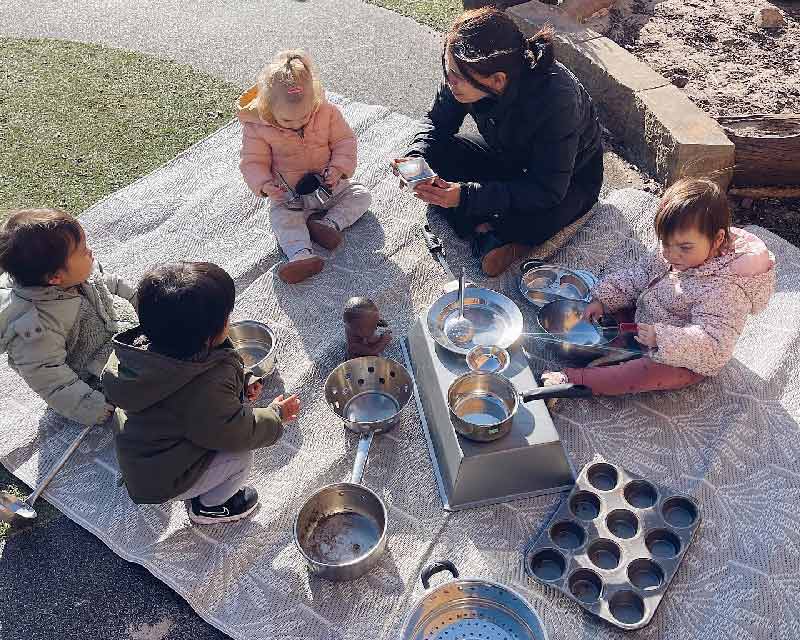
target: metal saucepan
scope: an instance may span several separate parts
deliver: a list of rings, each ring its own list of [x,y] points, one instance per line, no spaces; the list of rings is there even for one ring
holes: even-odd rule
[[[351,481],[328,485],[317,491],[303,506],[294,523],[294,541],[312,573],[328,580],[352,580],[369,571],[379,560],[385,548],[387,518],[385,505],[378,495],[361,484],[363,473],[373,436],[390,430],[399,422],[401,412],[412,396],[413,384],[408,371],[397,362],[386,358],[367,356],[350,360],[338,366],[329,376],[325,385],[326,400],[334,413],[344,421],[346,428],[361,435],[353,470]]]
[[[570,383],[537,388],[520,394],[510,380],[499,374],[475,371],[457,377],[449,386],[447,398],[451,422],[459,434],[472,440],[483,442],[496,440],[508,434],[511,430],[514,417],[518,411],[520,400],[524,403],[534,400],[553,398],[588,397],[592,395],[589,387]]]
[[[0,492],[0,519],[10,522],[16,518],[27,519],[34,519],[38,516],[33,505],[55,476],[67,462],[93,427],[93,425],[84,428],[70,444],[61,457],[29,496],[23,500],[7,492]]]
[[[537,320],[547,342],[559,359],[586,362],[608,355],[611,350],[608,346],[618,338],[621,328],[626,330],[636,326],[631,323],[624,325],[601,326],[583,319],[583,313],[588,304],[584,301],[560,299],[549,303],[540,308],[537,313]],[[641,354],[641,349],[635,341],[621,346],[630,351],[631,358]]]
[[[245,368],[252,372],[254,376],[261,378],[268,376],[274,371],[276,360],[276,340],[274,332],[264,323],[252,320],[241,320],[243,321],[232,322],[229,329],[229,337],[234,347],[244,362]]]
[[[451,561],[434,561],[422,571],[421,580],[426,593],[408,614],[400,638],[404,640],[458,640],[476,638],[488,640],[547,640],[547,633],[539,616],[518,593],[503,585],[489,580],[469,578],[459,578],[459,572]],[[442,571],[449,571],[454,579],[430,589],[430,577]]]

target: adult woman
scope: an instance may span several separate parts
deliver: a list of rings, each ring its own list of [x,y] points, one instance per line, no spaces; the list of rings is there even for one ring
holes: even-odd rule
[[[603,166],[600,129],[591,99],[574,75],[553,58],[552,30],[546,28],[527,40],[508,15],[491,6],[461,14],[447,35],[442,60],[445,83],[441,86],[421,130],[416,135],[406,156],[423,156],[439,176],[434,182],[416,186],[415,196],[440,209],[461,237],[472,237],[474,253],[488,277],[500,274],[532,245],[539,244],[588,211],[597,200],[602,182]],[[474,118],[480,135],[457,134],[467,114]]]

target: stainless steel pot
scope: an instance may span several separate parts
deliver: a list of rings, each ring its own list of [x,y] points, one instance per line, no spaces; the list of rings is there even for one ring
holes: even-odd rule
[[[459,578],[459,572],[451,561],[435,561],[423,570],[421,577],[422,585],[427,591],[408,614],[400,638],[404,640],[465,640],[470,639],[495,640],[547,640],[547,633],[539,616],[518,593],[499,583],[481,579]],[[449,571],[454,579],[430,589],[430,577],[442,571]]]
[[[459,434],[472,440],[483,442],[496,440],[508,434],[511,430],[514,417],[519,409],[520,397],[523,403],[538,399],[574,397],[588,397],[592,395],[588,387],[569,383],[533,389],[520,394],[513,383],[501,374],[473,371],[457,377],[449,386],[447,398],[451,422]]]
[[[274,332],[264,323],[252,320],[241,320],[243,321],[232,322],[229,329],[229,338],[236,350],[242,358],[246,369],[252,372],[254,376],[265,377],[271,374],[274,370],[276,362],[276,340]]]
[[[294,541],[312,574],[322,578],[335,581],[352,580],[371,570],[380,559],[385,549],[387,517],[386,507],[378,495],[361,483],[372,437],[372,433],[368,438],[362,438],[359,443],[351,481],[328,485],[317,491],[305,503],[296,517],[294,525]]]

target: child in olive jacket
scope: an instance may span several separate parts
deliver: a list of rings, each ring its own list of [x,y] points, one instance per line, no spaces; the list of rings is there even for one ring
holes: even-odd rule
[[[118,460],[130,496],[136,503],[159,503],[175,499],[189,500],[189,519],[204,524],[237,521],[252,512],[258,503],[258,492],[245,484],[253,463],[253,450],[273,444],[282,436],[284,422],[294,419],[299,408],[297,396],[276,398],[268,408],[251,408],[244,400],[254,401],[261,392],[261,382],[250,382],[241,359],[228,338],[229,317],[236,301],[233,279],[221,268],[210,263],[175,263],[159,267],[145,274],[138,287],[141,326],[115,336],[113,353],[101,378],[109,398],[119,408],[115,438]]]

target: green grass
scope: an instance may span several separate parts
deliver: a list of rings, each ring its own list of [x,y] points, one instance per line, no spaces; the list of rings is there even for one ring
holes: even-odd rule
[[[50,40],[25,40],[0,38],[0,211],[16,207],[53,206],[78,214],[95,202],[149,172],[228,121],[233,115],[232,104],[239,90],[235,86],[182,65],[147,56],[97,46]],[[0,524],[0,544],[11,535],[33,526],[41,525],[58,516],[58,511],[41,499],[35,504],[39,517],[32,523]],[[0,489],[24,497],[31,492],[0,465]]]
[[[365,0],[366,2],[386,8],[411,18],[418,22],[432,27],[440,31],[446,31],[456,16],[463,12],[463,0]]]
[[[50,40],[25,40],[0,38],[0,210],[26,206],[55,206],[78,215],[91,204],[150,171],[225,123],[232,115],[232,103],[239,91],[232,85],[182,65],[147,56],[97,46]]]

